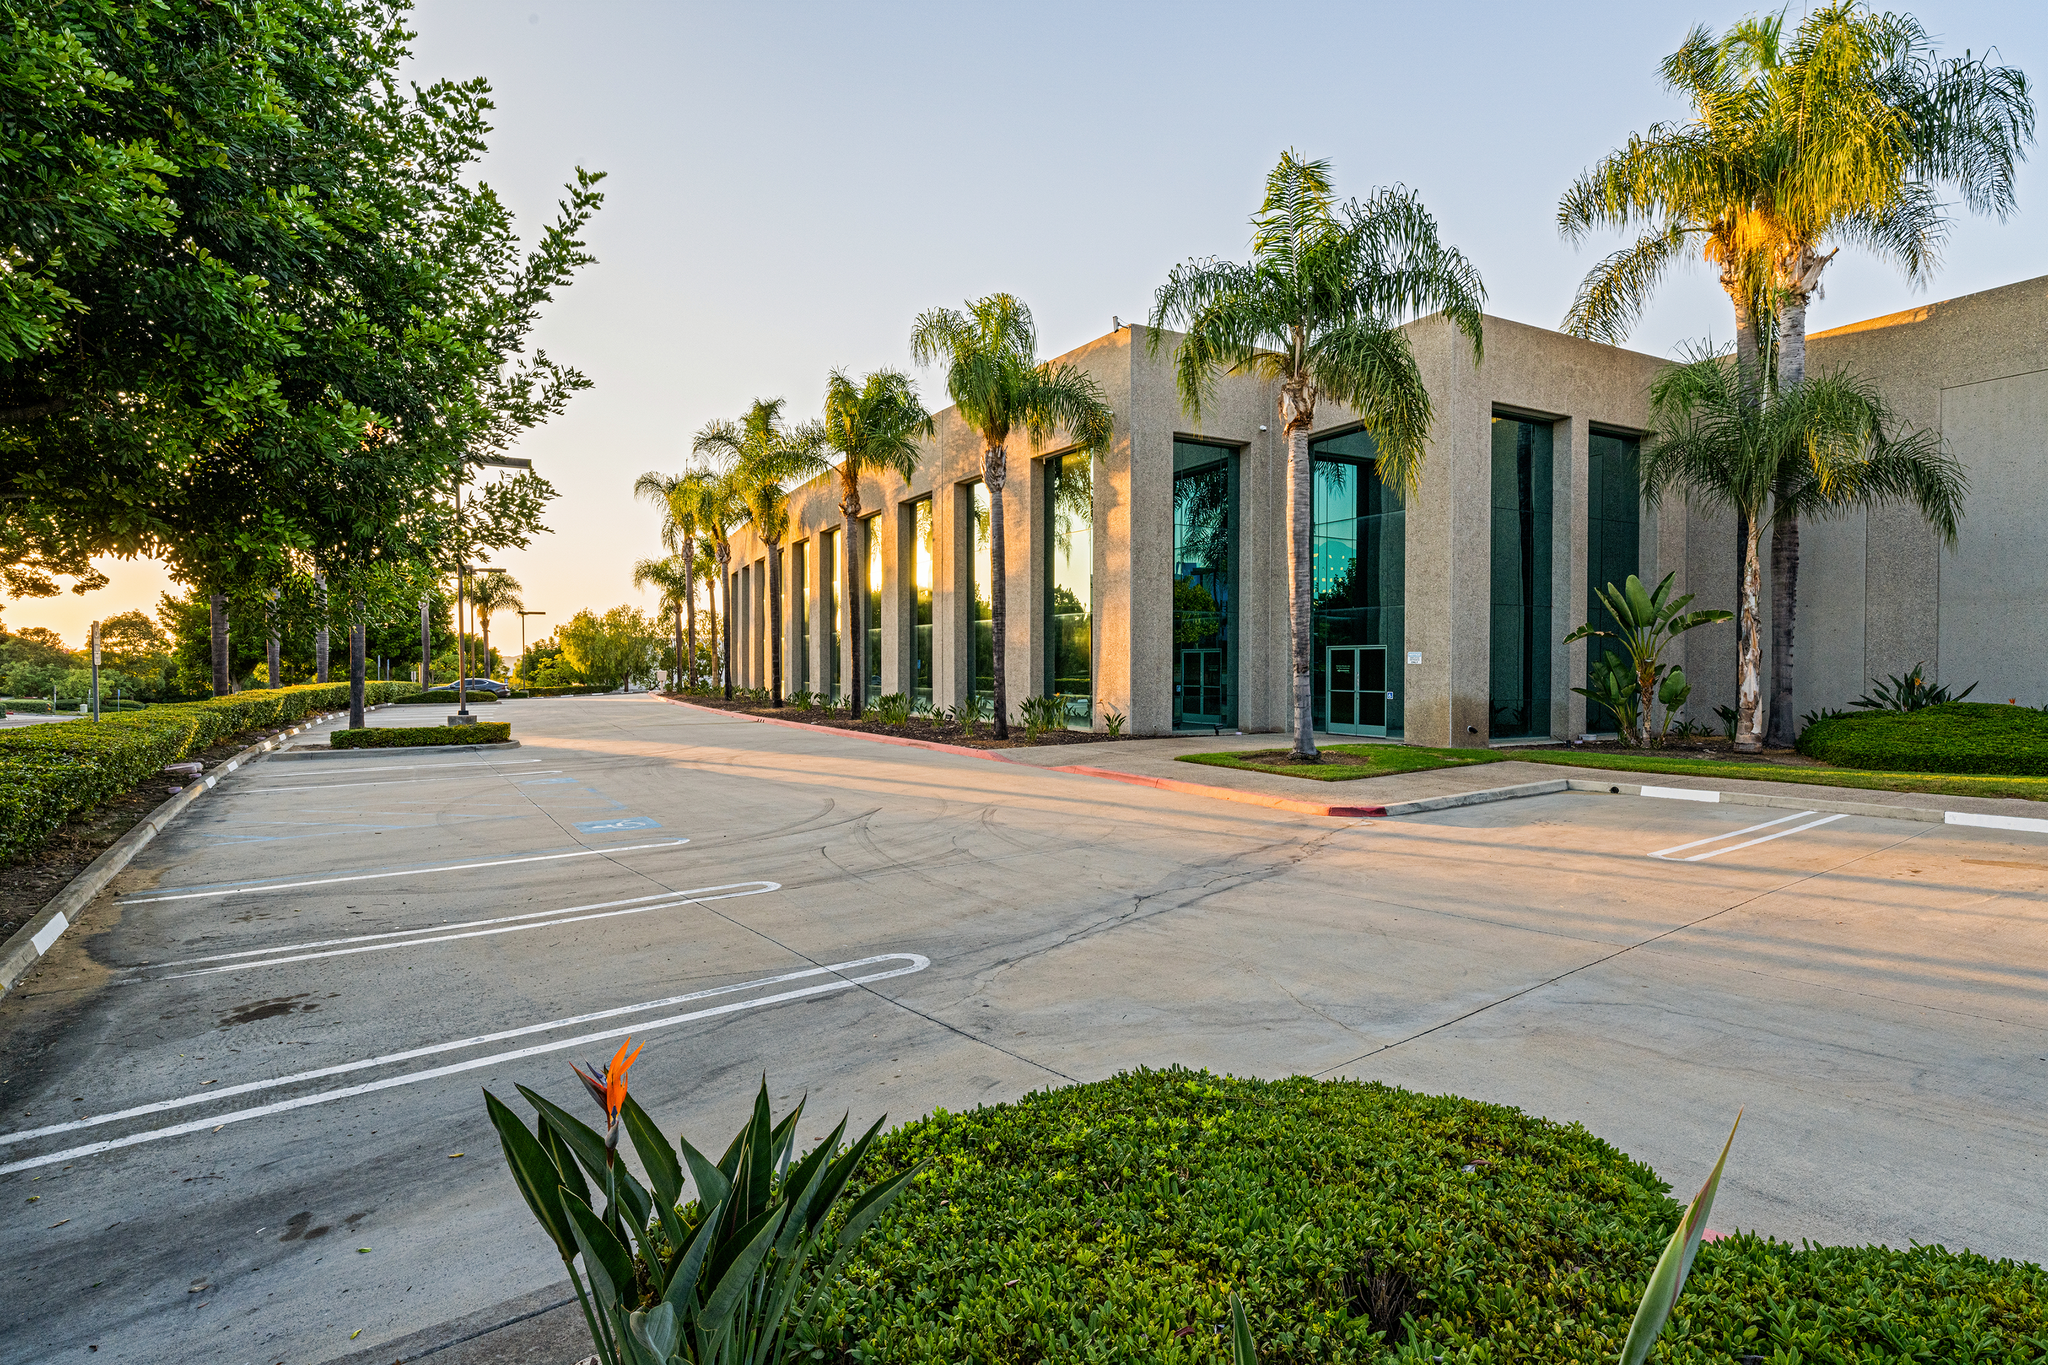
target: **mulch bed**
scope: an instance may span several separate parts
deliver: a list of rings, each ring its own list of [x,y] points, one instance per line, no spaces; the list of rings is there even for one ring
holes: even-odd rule
[[[0,868],[0,943],[13,934],[104,851],[172,795],[172,788],[189,783],[189,779],[158,777],[146,782],[80,818],[61,826],[41,848],[17,863]],[[283,732],[255,731],[228,738],[203,751],[191,753],[185,761],[199,761],[209,770],[266,736]]]
[[[1657,756],[1796,767],[1825,767],[1815,760],[1792,749],[1767,748],[1754,754],[1736,752],[1732,741],[1720,736],[1705,738],[1669,739],[1661,746],[1646,750],[1607,740],[1579,744],[1562,743],[1508,747],[1499,751],[1510,757],[1523,748],[1543,751],[1606,754],[1634,757]]]
[[[971,733],[959,726],[943,724],[926,717],[913,717],[906,725],[890,725],[874,721],[856,721],[837,713],[802,707],[777,708],[736,700],[729,702],[719,695],[666,694],[693,705],[864,733],[922,740],[980,749],[995,749],[1058,745],[1079,745],[1115,742],[1137,738],[1128,734],[1114,739],[1100,732],[1072,730],[1043,731],[1035,741],[1026,738],[1022,726],[1012,725],[1009,740],[995,739],[988,721],[975,725]]]

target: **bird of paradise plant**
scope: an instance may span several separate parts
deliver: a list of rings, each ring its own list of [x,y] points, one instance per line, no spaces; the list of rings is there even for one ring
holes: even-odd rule
[[[525,1086],[518,1090],[539,1114],[533,1130],[487,1090],[486,1105],[517,1187],[564,1261],[602,1365],[774,1365],[798,1354],[797,1329],[860,1238],[918,1171],[912,1169],[869,1189],[848,1204],[834,1237],[826,1225],[885,1119],[843,1149],[846,1117],[808,1155],[793,1160],[802,1105],[775,1122],[764,1078],[750,1120],[715,1164],[679,1135],[673,1148],[628,1090],[627,1071],[639,1054],[628,1039],[604,1068],[575,1071],[606,1116],[603,1135]],[[808,1262],[830,1244],[834,1257],[809,1294],[798,1300]],[[652,1187],[644,1186],[617,1157],[621,1134],[630,1140]],[[587,1175],[605,1188],[604,1209],[596,1212]],[[697,1197],[684,1202],[684,1163]]]

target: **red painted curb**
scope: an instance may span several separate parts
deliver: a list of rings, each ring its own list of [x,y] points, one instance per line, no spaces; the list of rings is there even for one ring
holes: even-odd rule
[[[1263,806],[1293,812],[1340,818],[1385,817],[1385,806],[1341,806],[1307,802],[1258,793],[1077,765],[1054,767],[1048,770],[1089,776],[1216,799]]]
[[[875,734],[835,727],[798,722],[703,706],[656,693],[651,693],[657,700],[710,714],[729,716],[750,721],[825,734],[909,747],[913,747],[1013,764],[1018,761],[994,751],[902,737]]]

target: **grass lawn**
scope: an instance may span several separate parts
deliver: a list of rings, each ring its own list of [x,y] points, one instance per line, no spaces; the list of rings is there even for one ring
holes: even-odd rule
[[[1519,761],[1611,770],[1656,773],[1904,792],[1919,792],[1963,796],[2048,800],[2048,777],[2014,776],[1950,775],[1931,773],[1877,772],[1821,767],[1783,767],[1762,763],[1686,758],[1558,751],[1521,750],[1508,755]]]
[[[1509,755],[1487,750],[1414,747],[1402,745],[1345,745],[1321,747],[1325,762],[1315,765],[1285,763],[1289,749],[1179,755],[1177,761],[1326,781],[1347,781],[1395,774],[1500,761]]]

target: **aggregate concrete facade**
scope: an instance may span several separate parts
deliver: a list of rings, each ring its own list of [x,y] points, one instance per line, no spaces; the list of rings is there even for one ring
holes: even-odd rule
[[[1948,551],[1910,509],[1884,509],[1805,525],[1796,650],[1798,711],[1847,704],[1875,677],[1924,661],[1945,681],[1982,681],[1978,696],[2048,703],[2040,661],[2048,632],[2048,542],[2032,532],[2048,509],[2048,276],[1812,336],[1812,368],[1847,367],[1879,383],[1904,421],[1941,431],[1973,485],[1959,545]],[[1593,434],[1638,435],[1649,425],[1648,386],[1667,360],[1488,316],[1479,364],[1462,336],[1436,320],[1407,329],[1435,410],[1426,459],[1405,519],[1405,647],[1389,666],[1403,669],[1406,741],[1437,746],[1487,745],[1490,736],[1492,421],[1506,416],[1547,426],[1552,438],[1549,734],[1567,736],[1586,728],[1585,647],[1561,642],[1587,616],[1588,454]],[[1057,358],[1091,374],[1117,416],[1111,446],[1093,465],[1093,724],[1120,711],[1135,735],[1173,729],[1174,441],[1226,446],[1238,456],[1236,724],[1245,731],[1284,731],[1291,723],[1285,518],[1286,468],[1274,382],[1245,374],[1221,375],[1198,420],[1183,409],[1172,380],[1173,335],[1128,326]],[[877,539],[881,581],[881,694],[910,691],[914,503],[932,500],[933,705],[959,705],[971,691],[972,490],[982,475],[982,443],[948,407],[912,478],[864,478],[861,509]],[[1019,434],[1008,445],[1006,684],[1011,704],[1050,690],[1047,670],[1046,460],[1072,449],[1057,439],[1036,450]],[[808,631],[786,602],[784,687],[796,677],[795,652],[806,649],[812,689],[824,691],[832,631],[821,548],[829,537],[842,584],[846,551],[836,471],[792,492],[783,592],[809,594]],[[1648,583],[1667,574],[1702,607],[1737,607],[1738,556],[1732,516],[1669,497],[1643,507],[1638,561]],[[767,687],[766,550],[745,530],[732,538],[740,686]],[[1694,680],[1689,716],[1705,723],[1735,696],[1735,627],[1724,624],[1694,631],[1667,656]],[[1317,407],[1314,440],[1356,428],[1357,416],[1328,401]],[[842,688],[863,647],[842,629],[837,677]],[[804,582],[789,572],[795,543],[806,543]]]

